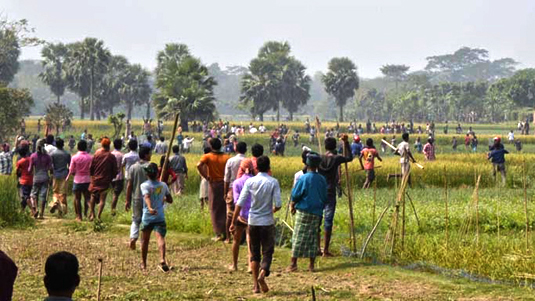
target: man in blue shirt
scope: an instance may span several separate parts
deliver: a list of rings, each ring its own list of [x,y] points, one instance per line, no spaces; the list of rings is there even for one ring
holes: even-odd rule
[[[282,207],[280,186],[277,180],[269,175],[270,165],[269,157],[261,156],[257,158],[257,168],[259,173],[246,181],[237,202],[230,232],[234,232],[236,225],[237,215],[245,205],[250,195],[251,197],[251,205],[248,220],[248,234],[250,239],[249,244],[251,256],[251,265],[253,280],[253,293],[259,293],[260,289],[265,293],[270,290],[265,281],[265,277],[269,276],[275,243],[275,222],[273,214]]]
[[[502,182],[504,186],[506,182],[505,156],[505,154],[510,153],[504,149],[503,144],[501,144],[501,139],[498,137],[494,137],[494,146],[490,147],[491,151],[488,154],[487,159],[492,161],[493,167],[493,174],[495,182],[496,180],[496,176],[497,172],[501,172]]]
[[[297,270],[297,257],[310,258],[309,270],[313,273],[319,238],[319,229],[323,214],[324,207],[327,202],[327,183],[324,177],[317,172],[319,166],[322,160],[321,156],[315,152],[311,152],[306,157],[307,172],[298,179],[292,191],[291,213],[297,216],[292,239],[292,253],[291,264],[286,271],[292,272]]]
[[[353,143],[351,145],[351,150],[353,157],[359,157],[361,152],[363,148],[360,137],[357,134],[356,136],[355,134]]]

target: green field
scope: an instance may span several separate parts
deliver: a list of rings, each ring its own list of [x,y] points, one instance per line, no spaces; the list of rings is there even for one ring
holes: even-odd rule
[[[437,135],[438,149],[437,161],[425,163],[425,170],[413,169],[413,185],[408,191],[414,205],[406,205],[406,232],[403,245],[399,236],[391,255],[385,244],[385,237],[392,219],[392,206],[386,213],[367,249],[364,259],[359,259],[362,244],[382,211],[389,205],[394,204],[399,183],[394,180],[387,181],[387,175],[399,172],[397,157],[387,154],[377,170],[377,189],[360,190],[364,177],[357,162],[350,164],[351,186],[353,190],[357,254],[350,251],[348,201],[346,196],[339,199],[335,221],[333,250],[338,256],[333,259],[320,259],[318,273],[299,272],[294,276],[282,272],[289,263],[289,231],[279,221],[277,238],[282,247],[277,249],[273,276],[267,281],[274,286],[266,297],[273,299],[310,299],[310,287],[314,286],[320,299],[380,299],[429,300],[468,299],[487,300],[532,298],[531,284],[535,276],[534,235],[526,235],[526,218],[530,230],[534,225],[533,189],[535,136],[516,136],[524,142],[524,152],[518,153],[506,144],[511,153],[507,158],[508,179],[505,188],[493,181],[491,165],[486,159],[486,139],[499,134],[503,139],[514,124],[473,125],[480,140],[480,150],[476,153],[465,151],[462,145],[457,153],[453,153],[449,145],[452,135]],[[210,242],[211,228],[208,211],[200,211],[198,196],[199,177],[194,167],[200,156],[200,134],[193,134],[196,139],[193,153],[186,155],[190,171],[186,195],[176,200],[167,210],[169,258],[176,271],[162,277],[154,268],[146,277],[136,269],[140,260],[139,251],[129,252],[126,248],[130,215],[123,212],[124,194],[119,201],[120,212],[115,218],[106,209],[102,223],[75,223],[72,211],[61,220],[48,214],[45,220],[34,223],[23,215],[9,214],[9,209],[0,209],[0,246],[23,267],[16,284],[15,300],[35,300],[44,294],[41,283],[44,260],[47,254],[60,249],[73,250],[81,260],[83,280],[75,298],[83,300],[95,299],[97,257],[104,257],[106,264],[103,291],[106,300],[243,299],[255,298],[250,292],[250,278],[242,269],[233,275],[225,270],[230,260],[230,246]],[[287,145],[287,157],[272,157],[273,175],[281,182],[284,204],[288,200],[294,173],[302,167],[299,148]],[[64,134],[79,136],[85,127],[96,137],[113,132],[110,126],[103,122],[74,121],[74,129]],[[15,179],[3,178],[0,198],[8,208],[17,206]],[[257,142],[267,147],[269,136],[259,134],[242,137],[250,145]],[[156,263],[156,244],[151,243],[148,262]],[[302,131],[303,123],[289,123],[290,129]],[[35,120],[29,120],[27,132],[35,131]],[[474,188],[477,176],[481,176],[480,185],[476,195]],[[275,215],[280,220],[285,219],[285,209]],[[137,121],[134,130],[139,133],[142,125]],[[165,133],[169,137],[171,125],[167,124]],[[377,145],[381,135],[372,135]],[[423,163],[423,155],[417,155],[416,159]],[[524,197],[524,173],[527,184]],[[265,123],[268,128],[273,128],[274,123]],[[159,162],[159,158],[153,155],[153,161]],[[72,196],[69,205],[72,210]]]

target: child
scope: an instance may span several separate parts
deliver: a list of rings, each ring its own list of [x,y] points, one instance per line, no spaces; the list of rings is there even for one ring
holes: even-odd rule
[[[140,229],[142,232],[142,270],[146,270],[146,265],[148,249],[151,234],[154,229],[158,240],[158,244],[160,252],[160,264],[157,266],[164,272],[168,272],[170,269],[166,262],[165,255],[166,250],[165,239],[166,231],[167,233],[164,211],[164,197],[166,202],[172,203],[173,201],[167,185],[164,183],[157,180],[158,168],[155,163],[150,163],[145,169],[148,180],[141,184],[141,191],[144,199],[143,206],[143,211]]]
[[[515,146],[517,151],[520,152],[522,149],[522,143],[518,138],[515,142]]]
[[[366,147],[362,151],[359,157],[359,161],[362,169],[364,169],[366,173],[366,179],[364,184],[363,189],[369,188],[374,180],[375,178],[374,163],[375,158],[382,162],[382,158],[380,157],[373,144],[373,138],[368,138],[366,142]],[[365,164],[363,164],[363,157],[365,161]]]
[[[306,156],[307,173],[300,177],[292,191],[291,200],[291,210],[292,214],[296,215],[296,221],[292,239],[292,253],[291,264],[286,271],[291,272],[297,271],[297,263],[298,257],[310,258],[309,269],[313,273],[319,236],[319,229],[323,214],[323,210],[327,201],[327,183],[324,177],[318,173],[318,168],[322,160],[321,156],[315,152],[311,152]]]
[[[416,153],[421,153],[423,149],[422,143],[421,142],[421,138],[419,137],[418,136],[414,145],[415,149],[418,152]]]
[[[471,141],[472,150],[473,152],[477,152],[478,140],[476,136],[474,134],[473,137]]]
[[[208,180],[201,176],[199,195],[201,206],[201,210],[203,210],[205,204],[208,204],[208,194],[209,184]],[[205,147],[204,150],[204,154],[207,154],[211,152],[211,148],[209,147]]]

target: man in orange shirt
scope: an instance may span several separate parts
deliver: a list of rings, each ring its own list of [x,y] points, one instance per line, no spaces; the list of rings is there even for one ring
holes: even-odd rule
[[[229,158],[229,156],[221,152],[222,142],[217,138],[212,138],[209,142],[212,151],[209,153],[202,156],[197,166],[200,175],[209,182],[209,188],[208,193],[213,230],[217,236],[213,240],[220,241],[225,239],[226,217],[226,205],[224,191],[224,176],[226,163]]]

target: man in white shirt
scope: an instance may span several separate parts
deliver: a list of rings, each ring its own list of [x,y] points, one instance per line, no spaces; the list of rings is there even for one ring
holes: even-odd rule
[[[165,139],[162,135],[159,139],[161,141],[157,142],[157,143],[154,150],[156,154],[162,154],[162,155],[167,153],[168,147],[166,143],[165,144]]]
[[[224,194],[226,197],[227,212],[226,227],[226,238],[227,242],[230,242],[231,233],[229,231],[232,222],[232,218],[234,211],[234,207],[233,189],[232,184],[237,177],[237,176],[241,162],[245,159],[245,154],[247,150],[247,146],[245,142],[239,142],[236,146],[237,155],[233,157],[228,160],[225,166],[224,183]]]
[[[190,137],[186,135],[186,136],[183,141],[183,152],[185,153],[189,153],[190,151],[191,146],[194,140],[194,138],[188,138]]]
[[[409,137],[409,133],[403,133],[402,137],[403,141],[399,143],[395,152],[395,155],[399,155],[401,158],[400,157],[401,171],[402,177],[403,177],[410,172],[410,161],[414,162],[412,163],[417,163],[413,156],[410,150]],[[410,183],[410,175],[409,177],[409,185]]]
[[[54,144],[55,140],[54,135],[47,135],[46,140],[45,146],[44,148],[47,154],[49,154],[49,155],[56,150],[57,150],[56,146],[54,146]]]
[[[514,134],[513,130],[511,130],[508,135],[508,140],[510,144],[514,143]]]
[[[233,222],[230,230],[234,231],[238,217],[249,196],[251,196],[251,205],[248,220],[248,228],[252,275],[254,284],[253,291],[258,294],[260,290],[264,293],[270,291],[264,278],[270,275],[270,268],[274,251],[275,241],[275,226],[274,213],[282,207],[280,187],[279,182],[268,174],[270,167],[270,161],[268,157],[264,156],[260,156],[257,160],[257,168],[259,172],[256,176],[247,180],[240,194],[235,210],[233,218]]]
[[[265,133],[266,132],[266,128],[262,123],[259,128],[260,133]]]

